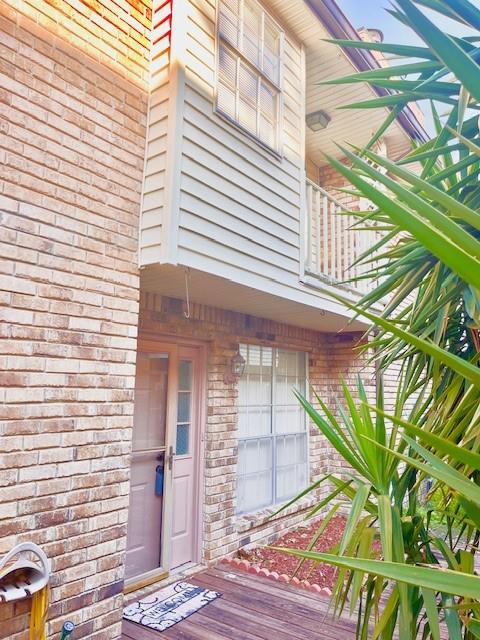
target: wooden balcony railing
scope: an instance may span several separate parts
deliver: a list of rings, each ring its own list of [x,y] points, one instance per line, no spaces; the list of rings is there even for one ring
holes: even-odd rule
[[[306,275],[310,275],[331,283],[340,283],[363,294],[373,285],[369,280],[346,282],[352,278],[356,278],[366,271],[366,266],[353,264],[369,247],[374,245],[380,238],[379,232],[374,228],[366,230],[353,228],[356,218],[348,213],[348,209],[338,200],[312,181],[306,180],[306,206],[305,225],[306,254],[305,269]]]

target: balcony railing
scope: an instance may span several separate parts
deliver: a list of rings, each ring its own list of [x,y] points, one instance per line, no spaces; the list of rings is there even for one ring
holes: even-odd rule
[[[356,278],[366,271],[366,266],[353,264],[369,247],[374,245],[380,238],[379,232],[375,229],[357,229],[352,227],[356,219],[342,203],[312,181],[306,180],[306,214],[305,218],[306,230],[306,255],[305,270],[306,274],[331,283],[345,283],[352,278]],[[365,293],[373,284],[367,280],[360,280],[344,284],[360,293]]]

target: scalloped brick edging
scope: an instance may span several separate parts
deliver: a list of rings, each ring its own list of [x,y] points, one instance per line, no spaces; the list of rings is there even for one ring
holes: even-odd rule
[[[263,577],[282,583],[297,587],[322,596],[331,597],[331,590],[326,587],[322,587],[318,584],[313,584],[306,580],[300,580],[296,577],[291,578],[286,574],[279,574],[275,572],[251,563],[245,559],[233,558],[223,558],[222,563],[231,565],[233,567],[251,574]]]

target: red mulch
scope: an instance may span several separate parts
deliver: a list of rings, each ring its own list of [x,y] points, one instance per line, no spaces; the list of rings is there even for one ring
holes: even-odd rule
[[[239,550],[238,556],[271,571],[291,576],[300,559],[263,547],[259,547],[248,550]],[[306,560],[297,576],[301,580],[307,580],[311,583],[332,589],[335,580],[337,569],[329,565]],[[275,546],[299,549],[306,549],[319,528],[320,520],[306,526],[302,526],[289,532],[275,542]],[[340,540],[344,530],[346,519],[341,516],[334,516],[315,546],[315,550],[328,553]]]

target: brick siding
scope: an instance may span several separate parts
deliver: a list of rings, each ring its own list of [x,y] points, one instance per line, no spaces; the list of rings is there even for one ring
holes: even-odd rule
[[[306,352],[309,360],[309,381],[316,393],[332,407],[341,396],[341,382],[344,378],[351,386],[355,386],[357,374],[362,374],[370,394],[373,388],[372,369],[356,349],[363,335],[356,333],[328,334],[286,325],[263,319],[196,304],[190,305],[190,318],[186,320],[181,309],[181,301],[146,293],[141,296],[139,336],[157,336],[201,340],[207,344],[207,417],[205,429],[203,562],[209,563],[234,552],[241,546],[264,540],[272,540],[287,528],[297,524],[305,516],[303,508],[290,510],[285,516],[266,522],[265,511],[251,518],[238,518],[236,514],[237,412],[237,385],[224,382],[224,375],[230,359],[237,351],[239,342],[268,345]],[[329,472],[345,470],[342,462],[315,428],[311,427],[309,448],[311,480]]]
[[[35,1],[0,1],[0,166],[0,217],[2,229],[0,244],[0,368],[4,373],[0,374],[0,556],[20,541],[31,540],[41,544],[53,562],[49,637],[56,637],[65,618],[78,624],[75,637],[109,640],[119,637],[127,503],[138,306],[137,237],[147,103],[148,47],[150,4],[141,0]],[[25,639],[29,601],[0,607],[0,638]]]
[[[128,512],[129,472],[137,332],[200,339],[208,345],[203,556],[208,564],[244,545],[272,539],[304,518],[302,508],[267,523],[263,514],[251,519],[236,517],[237,385],[224,383],[225,367],[241,341],[279,346],[308,352],[310,384],[332,406],[340,394],[342,376],[353,386],[356,373],[363,373],[371,392],[372,371],[355,349],[361,334],[324,334],[200,305],[192,305],[190,320],[183,317],[178,302],[144,293],[139,321],[139,286],[137,248],[148,95],[149,34],[151,11],[149,0],[0,0],[0,161],[1,168],[0,201],[0,470],[0,556],[17,543],[29,539],[41,545],[53,562],[49,638],[57,637],[63,621],[70,618],[77,625],[75,639],[114,640],[120,638],[124,555]],[[0,606],[0,639],[26,640],[30,602]],[[330,471],[343,471],[342,463],[312,427],[310,443],[311,479]]]

